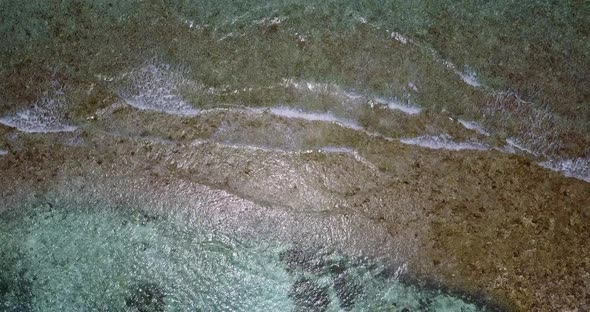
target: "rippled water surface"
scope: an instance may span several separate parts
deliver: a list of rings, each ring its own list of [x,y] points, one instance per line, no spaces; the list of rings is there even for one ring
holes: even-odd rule
[[[0,146],[0,202],[0,311],[485,311],[493,309],[445,283],[500,300],[513,300],[525,310],[548,298],[549,272],[524,262],[555,268],[556,241],[577,242],[576,252],[583,253],[586,245],[577,241],[588,222],[572,205],[584,201],[585,187],[590,180],[590,2],[586,1],[285,0],[275,1],[250,0],[0,0]],[[41,194],[64,181],[109,199],[105,205],[76,194],[46,195],[18,202],[18,191],[32,189]],[[571,271],[557,290],[580,288],[583,274]],[[162,208],[174,204],[200,216],[195,219]],[[119,193],[108,191],[93,176],[114,182]],[[144,204],[152,195],[166,197],[156,208]],[[560,309],[589,307],[558,301]],[[361,255],[368,250],[385,258],[376,260]],[[566,265],[584,268],[579,256]],[[135,200],[117,204],[129,192]],[[176,183],[196,192],[168,186]],[[266,237],[241,235],[266,232]],[[300,245],[313,239],[314,248]],[[80,186],[77,177],[88,177]]]
[[[306,250],[276,242],[247,240],[219,234],[212,230],[206,231],[172,215],[162,216],[116,207],[98,207],[74,205],[58,199],[28,203],[18,211],[8,211],[2,214],[0,241],[3,247],[0,253],[1,278],[0,307],[5,311],[299,311],[489,311],[485,308],[435,288],[424,288],[400,281],[404,268],[392,269],[368,259],[348,257],[330,250]]]

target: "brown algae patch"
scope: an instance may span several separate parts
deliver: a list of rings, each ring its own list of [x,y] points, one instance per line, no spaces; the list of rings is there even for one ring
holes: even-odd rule
[[[298,222],[307,222],[309,215],[324,215],[344,221],[349,218],[382,232],[390,247],[350,245],[351,250],[376,256],[395,258],[407,263],[409,274],[471,293],[481,294],[513,306],[518,310],[552,310],[564,307],[584,307],[584,292],[588,267],[588,211],[590,188],[587,183],[566,178],[537,166],[521,156],[512,156],[493,151],[464,151],[460,152],[433,150],[373,139],[357,147],[360,155],[376,166],[378,171],[365,166],[346,154],[302,153],[245,149],[213,144],[192,145],[188,143],[167,144],[155,141],[148,142],[105,136],[97,132],[85,138],[95,147],[63,147],[32,143],[31,151],[23,151],[0,161],[4,173],[2,183],[21,180],[26,186],[46,188],[53,179],[92,172],[115,179],[119,175],[141,176],[148,173],[155,186],[179,179],[210,186],[252,200],[262,206],[254,209],[285,211],[303,216]],[[34,179],[20,177],[23,168],[35,171]]]

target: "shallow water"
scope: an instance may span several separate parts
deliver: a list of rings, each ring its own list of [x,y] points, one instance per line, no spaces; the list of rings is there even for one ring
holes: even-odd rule
[[[157,215],[142,211],[133,211],[122,207],[80,206],[80,200],[74,204],[57,198],[51,199],[45,198],[2,213],[0,239],[3,248],[0,252],[1,279],[0,306],[3,311],[70,311],[91,310],[116,311],[333,311],[489,311],[485,307],[473,303],[469,299],[434,288],[425,288],[399,280],[405,272],[403,266],[395,270],[368,259],[347,257],[335,251],[302,249],[278,242],[251,240],[224,235],[210,229],[206,230],[173,215]]]
[[[423,136],[415,138],[406,138],[399,141],[405,144],[416,145],[432,149],[445,149],[458,151],[461,150],[486,150],[489,148],[486,145],[478,142],[456,142],[447,134],[436,136]]]
[[[355,251],[406,243],[405,257],[436,240],[431,247],[454,235],[456,228],[434,239],[429,231],[448,223],[464,224],[441,213],[451,208],[453,217],[463,210],[472,212],[466,219],[494,210],[469,202],[463,206],[455,202],[457,189],[441,191],[448,182],[436,179],[477,180],[478,189],[466,197],[476,199],[487,196],[486,187],[509,194],[513,186],[496,189],[496,183],[511,174],[502,165],[527,175],[531,163],[538,181],[555,179],[548,170],[590,183],[590,64],[587,21],[590,11],[587,2],[498,0],[493,2],[376,0],[348,1],[283,0],[279,1],[161,0],[126,1],[80,0],[2,0],[0,4],[0,70],[0,161],[24,167],[13,176],[0,175],[6,188],[0,201],[0,233],[1,251],[0,310],[17,311],[97,310],[166,311],[208,310],[223,311],[483,311],[477,300],[435,287],[425,287],[399,264],[393,270],[385,259],[364,259],[335,250],[338,238],[354,240]],[[128,164],[135,169],[125,187],[140,185],[134,208],[69,197],[25,201],[3,212],[16,181],[42,188],[67,171],[66,180],[92,173],[120,176],[107,170],[124,171]],[[194,201],[199,221],[137,205],[157,190],[144,179],[154,182],[189,179],[221,197],[203,203],[177,190],[166,189],[173,197],[160,208],[176,200]],[[240,231],[270,231],[278,223],[313,232],[285,231],[276,241],[233,234],[199,224],[218,222],[211,211],[243,199],[252,201],[266,222],[241,224],[243,215],[228,213]],[[520,294],[502,284],[506,277],[498,275],[482,287],[477,278],[511,266],[494,263],[480,269],[481,261],[448,258],[473,270],[466,285]],[[426,275],[455,281],[455,267],[438,267],[440,260],[426,259]],[[425,222],[421,245],[411,239],[411,225],[402,233],[394,231],[399,220]],[[302,248],[293,239],[313,235],[325,240],[325,250]],[[61,167],[63,155],[55,159],[37,151],[48,146],[80,158]],[[576,198],[564,185],[553,185],[555,201]],[[469,173],[457,178],[454,172],[442,172],[449,162],[462,163]],[[100,194],[98,183],[88,178],[83,186]],[[379,235],[364,237],[363,227],[377,227]],[[485,230],[465,227],[470,239]],[[569,226],[577,225],[578,215],[566,216]],[[433,184],[427,179],[415,185],[421,174],[432,175]],[[282,209],[301,215],[270,213]],[[440,211],[442,220],[427,219]],[[501,193],[502,200],[519,196]],[[553,215],[546,223],[553,229]],[[529,220],[526,214],[513,219]]]

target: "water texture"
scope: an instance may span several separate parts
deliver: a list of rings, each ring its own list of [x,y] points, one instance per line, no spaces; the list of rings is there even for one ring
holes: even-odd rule
[[[584,205],[590,180],[590,6],[587,1],[290,0],[121,0],[1,0],[0,9],[0,165],[0,291],[0,311],[486,311],[495,309],[461,292],[480,293],[519,311],[588,311],[586,243],[579,239],[587,232],[587,213],[575,204]],[[84,197],[86,193],[57,195],[45,192],[61,180],[74,183],[78,177],[95,175],[113,178],[138,192],[131,206],[90,178],[81,189],[109,198],[108,205]],[[138,204],[172,182],[191,181],[206,189],[196,197],[165,187],[174,197],[155,206]],[[366,258],[339,250],[336,238],[349,240],[356,250],[399,248],[384,259]],[[187,219],[167,207],[176,201],[189,203],[197,219]],[[302,247],[297,240],[308,235],[322,242],[321,248]],[[13,195],[30,187],[39,191],[21,202],[12,202]],[[210,225],[225,223],[210,212],[222,211],[230,233]],[[257,231],[274,234],[264,238],[241,235]],[[245,218],[250,213],[261,216],[258,223]],[[328,234],[309,229],[322,224]],[[370,237],[359,229],[377,229]],[[285,223],[295,229],[275,229]]]
[[[385,266],[367,260],[350,258],[334,253],[302,249],[278,243],[247,240],[206,231],[171,215],[163,216],[116,207],[78,206],[85,200],[78,199],[75,204],[58,199],[46,200],[24,204],[16,211],[3,211],[0,239],[4,247],[0,253],[1,274],[0,305],[3,311],[69,311],[92,310],[119,311],[334,311],[374,311],[378,310],[399,311],[488,311],[486,308],[439,290],[424,288],[399,281],[404,268],[389,273]]]

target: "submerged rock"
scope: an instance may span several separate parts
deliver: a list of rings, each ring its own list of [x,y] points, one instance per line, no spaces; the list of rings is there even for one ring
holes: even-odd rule
[[[13,312],[21,312],[32,311],[32,306],[33,296],[31,290],[31,285],[30,281],[26,280],[24,276],[24,272],[20,272],[15,276],[9,276],[9,277],[0,275],[0,311]]]
[[[312,273],[319,273],[324,270],[326,265],[325,261],[321,257],[321,256],[314,252],[309,250],[305,250],[297,248],[291,248],[285,251],[284,251],[279,254],[279,259],[286,265],[286,269],[288,272],[292,272],[296,270],[301,270]]]
[[[148,283],[142,283],[135,289],[134,289],[132,293],[125,301],[126,306],[136,311],[141,312],[161,312],[165,311],[165,294],[163,289],[156,284]]]
[[[335,277],[333,282],[333,286],[336,292],[336,295],[339,300],[339,304],[342,309],[347,310],[351,310],[356,302],[358,297],[362,295],[362,286],[355,281],[354,281],[353,277],[345,273],[342,273]]]
[[[328,294],[328,288],[320,286],[316,282],[301,276],[293,285],[289,295],[295,303],[297,307],[296,312],[319,312],[326,311],[330,303],[330,300]]]

